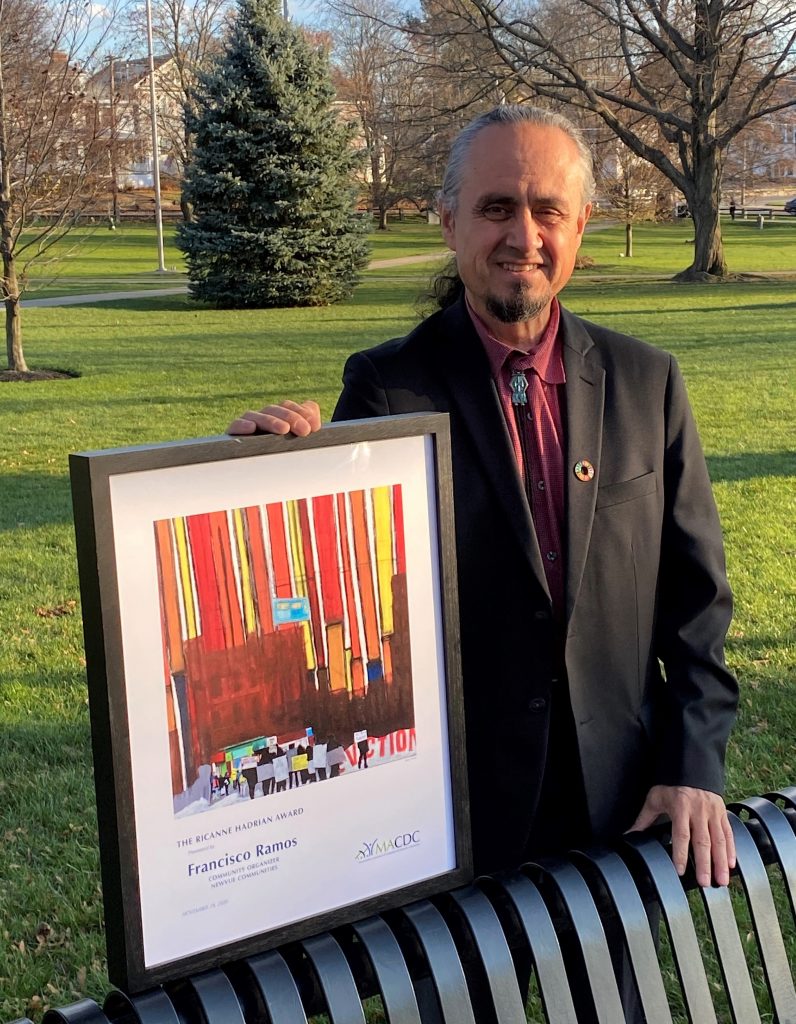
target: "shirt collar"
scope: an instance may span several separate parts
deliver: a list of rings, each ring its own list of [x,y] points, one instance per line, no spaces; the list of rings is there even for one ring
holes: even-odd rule
[[[476,331],[482,343],[491,368],[492,376],[497,379],[509,360],[512,370],[532,370],[547,384],[563,384],[566,380],[561,345],[559,337],[560,311],[558,300],[554,297],[551,303],[549,322],[539,342],[527,354],[501,342],[490,332],[488,327],[472,308],[468,300],[466,300],[467,309]]]

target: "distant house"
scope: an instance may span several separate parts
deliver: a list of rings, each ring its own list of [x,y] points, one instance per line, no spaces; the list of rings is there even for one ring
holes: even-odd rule
[[[778,133],[779,138],[772,143],[772,158],[774,172],[777,179],[796,179],[796,109],[790,108],[777,115],[778,122],[774,128],[775,138]]]
[[[111,60],[86,83],[86,93],[96,100],[103,130],[111,135],[115,141],[117,186],[121,187],[145,188],[153,185],[152,143],[148,57],[132,60]],[[171,141],[175,132],[182,133],[183,111],[178,99],[179,89],[174,59],[168,56],[156,56],[154,60],[159,152],[158,161],[161,172],[176,176],[182,173],[178,154]]]

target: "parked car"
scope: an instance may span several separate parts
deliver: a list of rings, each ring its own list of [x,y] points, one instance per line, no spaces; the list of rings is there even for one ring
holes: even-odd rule
[[[784,212],[792,214],[796,214],[796,197],[793,197],[784,204]]]

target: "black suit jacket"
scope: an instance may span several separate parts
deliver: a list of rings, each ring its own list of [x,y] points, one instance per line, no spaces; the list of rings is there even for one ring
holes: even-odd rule
[[[595,838],[606,839],[631,825],[649,786],[655,783],[690,785],[722,793],[725,747],[737,704],[737,685],[723,663],[723,643],[732,612],[720,528],[705,463],[679,370],[670,354],[582,320],[562,309],[561,325],[566,379],[566,623],[556,628],[539,548],[488,361],[462,301],[422,322],[411,334],[349,358],[335,420],[422,411],[442,411],[450,414],[465,704],[475,864],[479,872],[519,864],[531,834],[545,762],[552,688],[568,684],[590,822]],[[573,465],[583,458],[594,464],[595,478],[585,483],[576,478]]]

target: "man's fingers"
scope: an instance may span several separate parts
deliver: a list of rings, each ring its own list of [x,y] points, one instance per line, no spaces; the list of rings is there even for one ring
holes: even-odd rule
[[[726,834],[723,826],[726,817],[710,821],[711,853],[713,868],[713,877],[717,885],[729,885],[730,871]]]
[[[629,832],[642,831],[654,823],[660,815],[659,811],[649,808],[645,805],[634,822],[627,831]]]
[[[632,830],[645,828],[654,821],[657,814],[666,813],[671,821],[672,859],[678,874],[682,876],[686,870],[690,849],[697,882],[701,886],[709,886],[713,879],[717,885],[728,885],[730,872],[735,866],[735,846],[731,827],[722,798],[713,792],[689,787],[659,786],[651,788]]]
[[[725,811],[722,820],[722,828],[724,833],[727,852],[727,859],[728,865],[731,870],[736,867],[736,852],[734,836],[731,824]]]
[[[301,414],[310,426],[312,432],[321,428],[321,416],[319,404],[312,400],[306,400],[298,405],[297,409]],[[286,401],[285,406],[292,407],[294,403]]]
[[[713,847],[711,830],[703,819],[694,824],[691,833],[691,846],[694,863],[695,874],[698,885],[703,887],[710,886],[712,877],[713,858],[718,857],[718,851]],[[722,834],[722,852],[724,847]]]
[[[672,809],[672,857],[678,874],[682,875],[685,871],[690,846],[696,880],[699,886],[709,886],[713,880],[718,886],[729,884],[730,871],[735,862],[735,851],[731,828],[723,802],[719,796],[708,792],[683,788]]]
[[[288,400],[282,403],[268,406],[259,411],[249,411],[234,420],[227,428],[227,433],[234,436],[249,435],[257,433],[282,435],[290,433],[303,437],[320,428],[321,424],[320,408],[316,402],[308,401],[301,403]]]
[[[672,859],[678,875],[683,876],[687,867],[689,847],[692,838],[688,817],[679,815],[675,811],[672,815]]]

